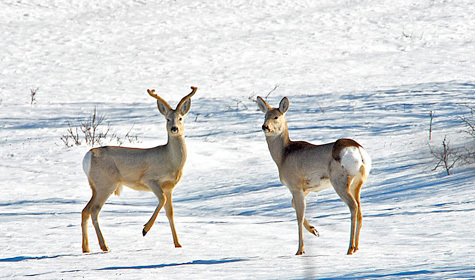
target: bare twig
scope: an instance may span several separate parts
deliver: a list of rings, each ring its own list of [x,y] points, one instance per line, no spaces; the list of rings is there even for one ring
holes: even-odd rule
[[[274,88],[265,96],[265,100],[267,101],[267,99],[271,93],[275,91],[279,86],[277,83]]]
[[[89,143],[92,147],[96,144],[100,144],[101,140],[101,138],[105,138],[110,128],[109,126],[107,130],[105,133],[99,132],[98,128],[103,123],[105,119],[105,115],[98,115],[97,113],[97,109],[95,106],[93,113],[89,119],[81,123],[81,129],[85,136],[85,140],[88,145]]]
[[[97,108],[94,108],[93,114],[86,120],[81,122],[76,126],[71,125],[68,121],[68,125],[67,134],[60,138],[66,146],[71,147],[75,145],[78,146],[84,141],[88,145],[93,147],[97,145],[102,145],[103,141],[107,140],[111,142],[115,140],[119,146],[125,142],[115,133],[113,133],[109,122],[104,130],[103,125],[105,121],[105,115],[101,115],[97,113]],[[131,143],[135,142],[139,142],[137,136],[132,136],[131,132],[134,126],[133,126],[124,137]],[[79,131],[81,131],[83,136],[81,140]]]
[[[34,102],[36,98],[36,95],[39,89],[39,87],[35,88],[37,89],[30,89],[31,97],[31,104],[30,102],[31,106]]]
[[[470,114],[469,116],[465,116],[465,115],[459,117],[459,118],[465,126],[467,129],[468,130],[464,131],[473,137],[475,137],[475,109],[467,105],[464,106],[470,110]]]
[[[447,140],[445,135],[443,142],[442,140],[442,150],[436,151],[429,145],[429,147],[431,151],[431,153],[435,158],[438,162],[433,170],[437,170],[437,169],[442,166],[446,171],[448,176],[449,174],[450,176],[450,170],[454,167],[457,162],[464,159],[464,156],[460,154],[458,149],[453,149],[449,146],[449,142]]]
[[[277,83],[272,90],[268,92],[264,99],[267,100],[267,99],[270,95],[270,94],[276,90],[279,86]],[[255,92],[253,92],[253,94],[248,97],[248,99],[256,103],[257,103],[257,99],[255,97]]]
[[[64,135],[60,138],[66,146],[71,147],[74,145],[78,146],[79,145],[81,144],[80,136],[77,127],[74,128],[72,127],[70,122],[68,122],[68,126],[67,133],[68,134]],[[72,140],[72,144],[68,143],[71,141],[69,140]]]
[[[125,137],[129,142],[130,143],[137,142],[141,142],[138,140],[138,136],[133,136],[130,134],[132,130],[135,125],[135,123],[131,128],[126,134]],[[118,137],[117,137],[118,139],[120,138]]]
[[[234,111],[238,111],[241,104],[243,106],[245,110],[248,110],[248,106],[243,103],[242,101],[234,99],[234,100],[236,103],[235,109],[233,106],[226,106],[227,110]]]
[[[319,103],[316,104],[318,105],[320,110],[322,113],[323,115],[325,112],[325,110],[323,106]]]
[[[430,111],[430,119],[429,134],[429,141],[431,140],[432,126],[433,121],[434,113],[433,111]]]

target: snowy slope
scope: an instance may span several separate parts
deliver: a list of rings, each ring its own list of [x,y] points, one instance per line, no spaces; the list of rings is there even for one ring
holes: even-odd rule
[[[458,165],[448,177],[443,170],[432,171],[435,164],[428,147],[430,111],[435,112],[431,144],[438,148],[445,135],[455,147],[473,147],[473,140],[463,133],[458,116],[467,112],[466,104],[475,107],[474,5],[469,1],[303,1],[165,1],[159,2],[115,0],[103,4],[90,1],[1,1],[0,8],[0,177],[2,192],[0,196],[0,243],[0,278],[77,279],[184,279],[403,279],[470,279],[475,276],[474,165]],[[90,225],[91,254],[81,254],[80,213],[92,194],[80,164],[88,146],[66,147],[59,138],[66,133],[68,122],[77,123],[90,116],[94,108],[105,114],[113,130],[122,135],[130,131],[142,140],[129,146],[149,147],[166,142],[165,123],[145,89],[153,88],[174,106],[192,85],[199,88],[186,121],[188,156],[183,178],[174,193],[175,222],[183,249],[174,249],[167,219],[163,213],[145,239],[140,231],[158,203],[152,194],[125,189],[120,197],[111,197],[100,214],[101,228],[112,252],[101,253]],[[252,98],[269,94],[268,101],[275,107],[283,96],[289,96],[291,106],[287,115],[291,138],[319,144],[350,136],[363,145],[373,158],[373,169],[362,195],[364,218],[360,250],[354,256],[345,256],[349,234],[349,211],[332,189],[307,197],[307,217],[320,231],[319,239],[305,233],[306,256],[294,256],[298,239],[295,215],[287,188],[281,185],[260,127],[264,119]],[[30,106],[30,89],[39,87],[35,103]]]

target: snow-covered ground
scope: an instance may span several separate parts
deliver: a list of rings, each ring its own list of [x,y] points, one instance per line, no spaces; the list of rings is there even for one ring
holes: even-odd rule
[[[475,107],[475,6],[472,1],[340,1],[229,1],[131,1],[4,0],[0,4],[0,238],[0,278],[79,279],[469,279],[475,278],[475,164],[457,165],[447,177],[443,169],[433,170],[436,162],[428,150],[430,111],[435,113],[430,144],[439,149],[445,135],[453,148],[473,148],[473,140],[465,133],[458,117],[469,112],[464,105]],[[97,108],[118,135],[125,135],[129,130],[141,140],[124,146],[151,147],[166,142],[165,122],[145,90],[152,87],[173,106],[190,90],[190,85],[199,87],[185,123],[188,155],[183,178],[174,193],[175,222],[183,249],[174,249],[167,218],[161,212],[154,228],[143,238],[141,232],[157,204],[154,194],[125,189],[121,196],[109,198],[100,215],[101,227],[111,251],[102,254],[90,225],[91,254],[81,253],[80,213],[92,194],[80,164],[88,146],[66,147],[60,138],[67,133],[68,124],[83,121]],[[269,154],[261,129],[263,116],[253,99],[268,95],[268,102],[276,107],[283,95],[290,98],[288,118],[291,139],[320,144],[348,136],[360,142],[373,158],[373,169],[362,194],[364,216],[360,250],[353,256],[345,255],[349,237],[349,211],[332,189],[307,197],[307,218],[321,232],[318,238],[305,232],[305,256],[294,256],[298,242],[297,225],[289,191],[279,182],[277,169]],[[30,105],[30,89],[38,89],[35,102]]]

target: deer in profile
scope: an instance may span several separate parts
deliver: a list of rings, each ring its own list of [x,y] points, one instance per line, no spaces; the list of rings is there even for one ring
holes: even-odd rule
[[[119,196],[123,185],[139,191],[151,191],[158,199],[158,204],[150,220],[143,227],[143,237],[150,230],[154,223],[160,210],[165,207],[167,217],[170,225],[175,247],[181,247],[176,233],[173,214],[172,197],[173,190],[182,177],[183,169],[187,155],[184,133],[184,118],[190,109],[191,103],[191,98],[197,90],[196,86],[192,88],[192,92],[181,99],[174,110],[167,102],[156,94],[154,90],[147,90],[149,94],[157,100],[158,109],[167,121],[166,127],[168,135],[168,142],[164,145],[148,149],[129,148],[108,146],[91,149],[85,156],[83,160],[83,168],[87,176],[92,192],[92,196],[82,212],[82,248],[84,253],[90,252],[88,241],[88,225],[89,217],[92,217],[92,222],[96,232],[100,246],[103,251],[109,251],[99,226],[98,215],[105,202],[113,192]]]
[[[280,180],[290,191],[292,195],[292,205],[296,212],[298,227],[299,241],[297,255],[305,254],[303,239],[303,228],[318,237],[318,231],[307,220],[304,216],[306,205],[305,198],[311,192],[317,192],[332,187],[349,208],[351,215],[351,222],[350,241],[347,254],[352,254],[358,250],[360,230],[362,226],[362,214],[360,200],[360,191],[368,176],[371,168],[371,159],[367,152],[356,141],[349,139],[339,139],[335,142],[321,145],[316,145],[301,141],[290,141],[285,115],[289,107],[289,101],[285,96],[281,101],[278,108],[273,108],[259,96],[256,101],[260,110],[265,113],[265,120],[262,126],[270,153],[278,168]]]

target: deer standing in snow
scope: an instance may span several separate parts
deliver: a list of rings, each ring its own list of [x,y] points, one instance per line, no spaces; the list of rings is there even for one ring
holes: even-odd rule
[[[302,141],[291,141],[289,137],[287,122],[284,115],[289,107],[289,101],[285,96],[281,101],[278,108],[273,108],[259,96],[256,102],[261,111],[265,113],[265,120],[262,126],[271,155],[277,166],[282,184],[288,187],[293,197],[292,204],[295,209],[298,223],[299,243],[296,255],[305,254],[303,240],[303,228],[318,237],[318,231],[305,219],[304,215],[306,206],[305,199],[310,192],[317,192],[333,186],[336,192],[349,208],[351,213],[351,222],[350,241],[347,254],[352,254],[358,250],[359,236],[362,223],[362,215],[360,201],[360,191],[368,176],[371,168],[371,159],[365,150],[356,141],[349,139],[340,139],[335,142],[321,145],[315,145]]]
[[[184,133],[184,118],[190,109],[191,103],[191,98],[198,88],[192,86],[192,92],[183,98],[174,110],[165,100],[155,94],[155,90],[147,90],[151,97],[156,98],[159,111],[167,120],[167,126],[168,140],[167,144],[148,149],[116,147],[109,146],[91,149],[85,156],[83,160],[83,168],[88,178],[92,192],[92,196],[82,212],[82,248],[84,253],[90,252],[88,241],[88,233],[87,229],[89,217],[91,217],[102,251],[109,251],[99,226],[98,215],[103,205],[113,192],[119,196],[123,185],[139,191],[152,191],[158,199],[158,205],[149,221],[144,225],[143,232],[144,237],[153,225],[160,210],[164,205],[171,229],[175,247],[181,247],[176,233],[173,216],[172,195],[173,189],[180,180],[187,155]]]

